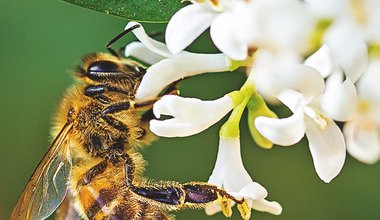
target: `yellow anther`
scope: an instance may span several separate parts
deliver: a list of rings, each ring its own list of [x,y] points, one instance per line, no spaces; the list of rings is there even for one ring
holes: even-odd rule
[[[240,213],[242,218],[245,220],[249,220],[251,215],[251,209],[249,208],[246,200],[244,200],[242,204],[237,204],[237,207]]]
[[[232,215],[232,211],[231,204],[229,199],[225,197],[222,197],[221,200],[221,209],[223,213],[226,217],[231,217]]]
[[[362,114],[367,113],[370,109],[370,104],[366,101],[362,100],[358,102],[357,107],[358,112]]]

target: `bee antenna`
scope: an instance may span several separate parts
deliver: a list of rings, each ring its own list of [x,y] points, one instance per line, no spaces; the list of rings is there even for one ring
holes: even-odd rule
[[[109,41],[106,45],[107,50],[113,55],[117,57],[121,57],[121,54],[117,52],[111,47],[112,45],[113,44],[121,38],[135,29],[141,27],[141,25],[139,24],[135,24],[137,25],[132,26],[127,29],[126,29],[122,32]]]

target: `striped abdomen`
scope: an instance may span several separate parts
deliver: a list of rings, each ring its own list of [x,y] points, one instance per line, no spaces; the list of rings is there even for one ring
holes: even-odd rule
[[[131,192],[125,184],[124,164],[115,165],[105,160],[95,159],[94,161],[82,162],[78,165],[73,167],[72,173],[72,177],[70,181],[70,187],[75,200],[75,206],[82,217],[86,219],[137,219],[141,220],[146,219],[154,219],[158,220],[165,219],[171,219],[166,214],[157,207],[152,205],[147,201]]]

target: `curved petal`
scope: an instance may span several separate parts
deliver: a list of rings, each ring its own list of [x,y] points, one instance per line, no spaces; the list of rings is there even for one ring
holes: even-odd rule
[[[240,138],[234,138],[228,139],[226,138],[221,138],[220,141],[217,159],[213,172],[209,179],[208,183],[213,184],[225,189],[230,194],[236,198],[246,198],[249,206],[262,211],[266,211],[277,214],[277,213],[281,213],[281,206],[275,202],[268,202],[264,199],[268,193],[264,187],[253,181],[245,169],[242,162],[240,150]],[[212,204],[207,205],[205,210],[207,215],[212,215],[222,210],[221,209],[219,204],[212,203]]]
[[[245,169],[242,161],[240,149],[240,138],[220,138],[217,158],[214,169],[208,180],[209,183],[222,187],[228,192],[238,192],[244,187],[249,184],[253,182],[252,178],[250,177],[248,173]]]
[[[235,21],[232,13],[226,12],[222,14],[215,18],[212,24],[210,31],[211,37],[217,48],[229,57],[235,60],[243,60],[247,57],[248,51],[248,45],[242,41],[239,41],[235,35],[236,31],[233,29],[236,25],[236,21]],[[241,34],[243,33],[238,33]]]
[[[251,182],[245,186],[238,192],[228,192],[228,193],[236,198],[240,199],[245,198],[254,200],[258,200],[266,198],[268,194],[267,190],[261,185],[260,184],[255,182]]]
[[[287,118],[277,119],[265,117],[257,117],[255,121],[255,125],[258,131],[266,138],[270,141],[275,144],[286,146],[293,145],[301,140],[305,133],[305,128],[303,108],[298,108],[293,115]]]
[[[219,120],[233,108],[233,102],[231,98],[227,95],[215,100],[207,101],[202,100],[195,98],[186,98],[175,95],[165,95],[158,101],[154,104],[153,111],[156,117],[158,117],[161,115],[168,115],[172,116],[181,120],[190,121],[196,123],[201,122],[205,120]]]
[[[345,136],[347,144],[347,149],[348,153],[355,158],[360,161],[369,164],[373,164],[380,159],[380,139],[379,135],[378,130],[374,125],[367,126],[365,122],[360,121],[353,121],[345,124],[343,132]]]
[[[221,211],[221,207],[220,205],[215,203],[212,203],[208,205],[205,208],[205,213],[210,216],[211,215],[213,215]]]
[[[166,58],[167,57],[162,56],[158,54],[154,53],[146,47],[140,42],[132,42],[128,44],[125,49],[125,56],[127,57],[132,56],[148,64],[153,64],[158,62]]]
[[[311,152],[314,164],[315,169],[320,178],[325,182],[328,183],[339,174],[344,164],[346,155],[346,147],[343,135],[339,127],[332,120],[328,119],[327,125],[323,130],[319,125],[315,123],[309,118],[305,118],[306,126],[306,135],[308,139],[309,143],[309,147]]]
[[[333,64],[331,58],[330,50],[327,45],[323,45],[320,49],[306,59],[304,63],[306,65],[312,67],[318,71],[324,78],[328,76],[332,73],[333,69]]]
[[[280,215],[282,212],[282,208],[280,204],[278,202],[274,201],[268,201],[264,199],[260,199],[262,200],[253,200],[252,203],[252,208],[259,211],[266,212],[276,215]]]
[[[151,38],[146,34],[145,30],[140,23],[136,22],[129,22],[125,28],[126,29],[127,29],[135,25],[140,25],[140,27],[135,29],[132,31],[134,34],[142,44],[146,46],[147,48],[153,52],[165,57],[171,57],[173,54],[168,50],[166,45],[163,43],[158,41]]]
[[[136,99],[146,99],[156,97],[160,93],[162,89],[169,85],[171,83],[183,78],[207,72],[221,72],[229,70],[229,65],[226,58],[223,54],[204,54],[186,53],[183,53],[161,61],[155,64],[148,68],[136,93]]]
[[[173,15],[168,24],[166,31],[165,40],[167,45],[169,49],[173,54],[177,54],[189,45],[203,32],[210,26],[216,14],[210,10],[203,4],[193,4],[185,7],[180,10]]]
[[[208,128],[205,125],[197,124],[189,122],[180,121],[176,119],[168,119],[163,121],[157,120],[151,120],[150,123],[150,130],[155,134],[158,136],[165,137],[182,137],[189,136],[198,133]]]
[[[359,81],[358,84],[358,91],[360,95],[360,96],[374,103],[379,103],[380,101],[380,91],[379,87],[380,77],[380,59],[374,59],[372,60],[371,60],[367,71]]]
[[[343,83],[339,82],[331,82],[335,85],[330,85],[321,98],[321,107],[323,111],[334,119],[340,121],[346,121],[350,119],[356,111],[357,97],[356,87],[355,86],[350,79],[347,78]],[[332,78],[332,76],[328,79]]]
[[[306,6],[310,8],[314,15],[315,14],[317,17],[322,18],[333,18],[341,14],[344,8],[344,5],[345,1],[341,1],[321,0],[305,0]]]
[[[303,95],[299,92],[294,90],[288,89],[283,91],[276,97],[294,113],[297,109],[302,107],[308,104]]]
[[[153,111],[158,118],[162,115],[167,115],[172,116],[175,118],[160,121],[156,120],[151,120],[150,127],[151,131],[159,136],[170,137],[178,137],[189,136],[201,132],[214,124],[227,114],[233,107],[233,102],[229,96],[224,96],[216,100],[208,101],[204,101],[194,98],[185,98],[173,95],[166,95],[154,104]]]
[[[355,83],[360,76],[364,73],[367,68],[368,64],[368,52],[367,47],[363,39],[360,35],[360,30],[357,30],[350,22],[344,21],[335,22],[332,27],[329,28],[324,37],[324,41],[326,45],[330,48],[332,58],[335,64],[336,65],[342,68],[346,75]]]
[[[289,73],[281,78],[283,84],[285,85],[284,88],[288,88],[296,90],[303,94],[306,97],[316,97],[322,94],[324,90],[324,80],[320,73],[313,68],[306,65],[300,64],[296,64],[289,67],[287,71]]]

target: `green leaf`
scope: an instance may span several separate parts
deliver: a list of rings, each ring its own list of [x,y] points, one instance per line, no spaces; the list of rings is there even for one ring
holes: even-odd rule
[[[157,23],[164,23],[168,22],[172,15],[186,4],[180,0],[62,0],[69,3],[93,10],[108,14],[110,14],[125,18],[131,20],[142,22]]]

